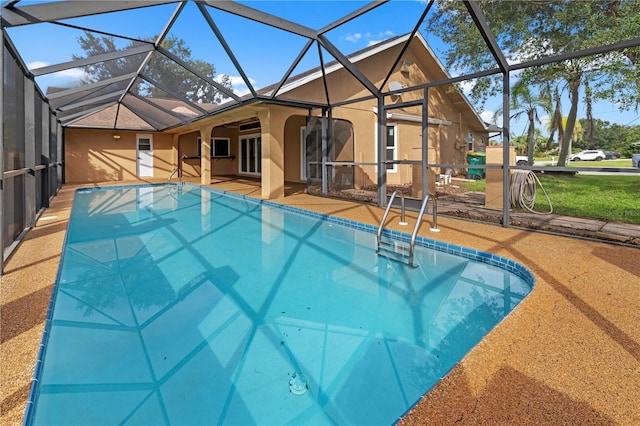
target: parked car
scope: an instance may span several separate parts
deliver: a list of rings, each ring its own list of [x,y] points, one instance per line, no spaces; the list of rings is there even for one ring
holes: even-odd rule
[[[638,154],[632,154],[632,167],[636,168],[640,168],[640,153],[636,153]]]
[[[570,161],[600,161],[606,158],[604,151],[600,150],[586,150],[570,156]]]
[[[519,166],[524,166],[528,165],[528,156],[516,156],[516,165]]]
[[[616,159],[621,157],[621,154],[618,152],[608,151],[604,151],[605,155],[605,159]]]

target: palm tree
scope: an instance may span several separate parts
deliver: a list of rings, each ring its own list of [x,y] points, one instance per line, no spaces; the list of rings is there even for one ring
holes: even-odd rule
[[[560,92],[557,84],[553,89],[553,104],[555,105],[551,120],[549,123],[549,137],[546,144],[546,151],[550,151],[553,145],[555,132],[558,132],[558,146],[561,147],[564,143],[564,125],[562,113],[561,101]],[[549,88],[550,91],[550,85]]]
[[[527,129],[527,146],[528,164],[533,165],[533,160],[536,142],[535,133],[535,127],[536,123],[541,124],[539,109],[541,109],[547,114],[552,114],[552,99],[547,90],[541,90],[537,96],[533,94],[528,84],[522,79],[512,86],[511,102],[510,109],[515,112],[509,118],[516,119],[526,115],[528,120]]]

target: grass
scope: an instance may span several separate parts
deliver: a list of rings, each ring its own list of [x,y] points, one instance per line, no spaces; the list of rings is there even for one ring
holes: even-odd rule
[[[540,182],[548,194],[556,214],[639,224],[640,224],[640,177],[634,176],[612,176],[578,175],[573,177],[557,176],[539,176]],[[536,196],[535,209],[544,210],[547,206],[547,201],[539,187]]]
[[[549,196],[555,213],[562,215],[637,224],[640,224],[640,176],[603,176],[589,175],[561,176],[539,175],[539,180]],[[548,204],[543,192],[539,186],[536,189],[536,197],[534,209],[538,211],[548,211]],[[466,182],[465,185],[469,191],[485,191],[485,180],[470,182]]]
[[[483,180],[479,180],[467,182],[465,182],[465,185],[468,191],[474,191],[485,192],[486,182],[484,179]]]
[[[628,168],[632,167],[632,161],[629,157],[625,159],[617,159],[598,161],[574,161],[566,163],[570,167],[595,167],[599,168],[612,167]]]

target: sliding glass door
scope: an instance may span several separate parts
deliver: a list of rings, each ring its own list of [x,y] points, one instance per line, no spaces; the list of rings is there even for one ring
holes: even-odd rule
[[[252,135],[250,136],[241,136],[240,141],[240,157],[239,172],[245,174],[250,174],[261,175],[261,135]]]

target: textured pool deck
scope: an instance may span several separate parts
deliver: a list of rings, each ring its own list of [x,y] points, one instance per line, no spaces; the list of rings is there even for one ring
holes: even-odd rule
[[[422,225],[420,235],[497,254],[522,263],[534,273],[537,283],[531,294],[500,324],[491,332],[401,421],[400,425],[485,424],[603,424],[640,425],[640,249],[441,217],[438,223],[441,233],[429,233],[429,226]],[[75,187],[66,185],[38,221],[6,265],[0,288],[0,425],[12,425],[22,422],[49,301],[55,278]],[[382,209],[370,205],[310,196],[288,187],[286,197],[275,201],[319,212],[377,225],[383,213]],[[232,180],[212,183],[213,187],[259,197],[261,191],[250,182]],[[400,230],[398,214],[391,212],[388,227]],[[416,214],[407,212],[407,221],[412,224]]]

